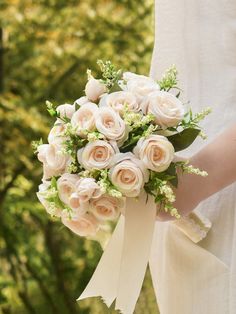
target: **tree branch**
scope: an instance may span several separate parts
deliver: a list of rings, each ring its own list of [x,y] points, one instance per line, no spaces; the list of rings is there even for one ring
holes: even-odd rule
[[[55,314],[62,313],[60,309],[57,307],[52,298],[47,288],[44,284],[44,283],[38,274],[30,264],[28,260],[25,264],[25,266],[28,271],[37,283],[42,293],[50,306],[52,310],[52,313]]]
[[[79,311],[79,307],[74,300],[72,300],[66,288],[64,280],[62,277],[62,275],[64,272],[63,266],[63,262],[61,261],[60,250],[60,244],[57,240],[56,242],[54,235],[53,237],[53,226],[51,221],[49,221],[46,227],[45,232],[45,239],[46,245],[50,254],[54,271],[55,271],[56,277],[56,281],[58,290],[61,294],[63,298],[69,314],[76,314],[78,313],[77,308]]]
[[[3,92],[4,86],[4,73],[3,64],[4,66],[3,59],[4,52],[3,41],[3,30],[4,29],[0,28],[0,93]]]
[[[3,188],[0,192],[0,213],[1,211],[1,206],[3,203],[8,190],[13,186],[16,179],[17,179],[18,175],[22,173],[25,168],[25,165],[21,164],[20,165],[16,170],[15,170],[13,175],[11,179]]]

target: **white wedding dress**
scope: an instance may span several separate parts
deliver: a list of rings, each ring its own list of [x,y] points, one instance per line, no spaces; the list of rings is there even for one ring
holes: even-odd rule
[[[208,106],[212,107],[213,111],[206,119],[203,125],[205,131],[208,135],[208,141],[198,140],[189,151],[183,152],[181,156],[189,156],[197,151],[215,137],[223,130],[236,122],[236,0],[156,0],[155,31],[155,44],[150,74],[154,78],[160,78],[163,71],[171,65],[175,63],[179,71],[179,79],[185,93],[185,99],[190,101],[194,111],[198,111]],[[161,314],[236,314],[236,183],[232,185],[213,196],[199,205],[198,209],[211,220],[213,226],[206,238],[196,245],[192,242],[171,223],[156,222],[155,233],[152,248],[150,263],[154,286]],[[194,193],[190,186],[189,193]]]

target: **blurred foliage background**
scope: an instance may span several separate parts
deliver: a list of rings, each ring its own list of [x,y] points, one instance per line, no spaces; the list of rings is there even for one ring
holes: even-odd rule
[[[45,110],[45,99],[58,104],[75,100],[81,96],[86,79],[86,68],[93,68],[97,71],[96,59],[110,60],[122,68],[148,75],[153,47],[153,1],[119,0],[0,0],[0,7],[0,313],[5,314],[51,314],[116,313],[112,309],[108,310],[98,298],[90,299],[76,303],[76,299],[85,287],[95,268],[102,253],[99,243],[82,239],[74,235],[48,216],[37,200],[35,194],[41,178],[41,168],[32,152],[31,141],[41,137],[45,140],[51,121]],[[154,314],[158,312],[149,274],[148,272],[135,313]]]

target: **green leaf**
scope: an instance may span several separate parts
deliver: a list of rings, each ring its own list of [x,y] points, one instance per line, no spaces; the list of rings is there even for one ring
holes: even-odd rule
[[[120,152],[125,153],[133,150],[133,149],[136,145],[141,136],[139,135],[135,136],[134,136],[130,138],[126,141],[125,142],[122,146],[121,148],[120,146]]]
[[[75,101],[75,111],[79,110],[81,106],[77,103]]]
[[[168,139],[172,144],[174,147],[176,152],[183,150],[190,146],[194,141],[199,134],[200,133],[200,129],[188,128],[179,133],[169,136]]]
[[[122,91],[121,87],[119,86],[118,82],[115,82],[109,91],[109,93],[117,92],[118,91]]]
[[[47,100],[46,102],[47,110],[52,117],[57,117],[57,115],[56,106],[51,103],[51,102]]]
[[[41,139],[37,141],[33,141],[32,140],[31,145],[33,149],[34,154],[37,154],[38,152],[38,147],[42,145],[43,145],[43,140],[41,137]]]
[[[172,185],[177,188],[178,184],[178,178],[176,168],[175,163],[171,163],[169,167],[166,171],[166,173],[170,175],[171,177],[172,175],[172,179],[169,180]]]

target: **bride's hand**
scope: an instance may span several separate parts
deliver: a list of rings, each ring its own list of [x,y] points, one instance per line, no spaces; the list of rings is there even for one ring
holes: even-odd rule
[[[179,185],[178,183],[178,188],[176,188],[172,186],[172,188],[176,196],[176,200],[173,206],[178,209],[178,210],[181,215],[184,214],[186,215],[189,211],[190,212],[192,207],[190,203],[192,202],[191,199],[191,194],[189,198],[189,194],[185,192],[185,189],[189,189],[188,182],[183,181],[183,177],[181,172],[177,170],[178,179]],[[159,205],[157,205],[157,213],[156,220],[159,221],[165,222],[166,221],[172,221],[177,219],[166,212],[163,210],[161,210]],[[179,156],[175,158],[175,161],[187,161],[187,159]],[[192,176],[191,179],[194,179],[194,176]]]
[[[180,181],[177,189],[173,188],[174,192],[176,196],[176,200],[173,204],[173,206],[177,209],[181,216],[184,216],[189,214],[197,205],[198,204],[194,196],[194,194],[192,190],[191,192],[189,187],[193,185],[193,182],[191,183],[195,178],[193,174],[186,181],[187,178],[182,179],[184,178],[179,173],[178,178],[179,176],[179,181],[181,180],[181,184]],[[157,205],[157,213],[156,220],[159,221],[165,222],[166,221],[172,221],[177,219],[166,212],[163,210],[161,210],[159,205]]]
[[[176,194],[176,202],[173,204],[178,210],[181,215],[187,215],[201,202],[215,193],[236,181],[236,164],[235,160],[236,152],[236,123],[216,138],[216,139],[201,150],[191,158],[189,164],[202,170],[204,170],[208,173],[208,177],[203,177],[192,174],[178,174],[178,182],[179,180],[178,188],[175,190]],[[157,216],[157,220],[162,221],[173,220],[173,217],[166,213],[160,212]]]

